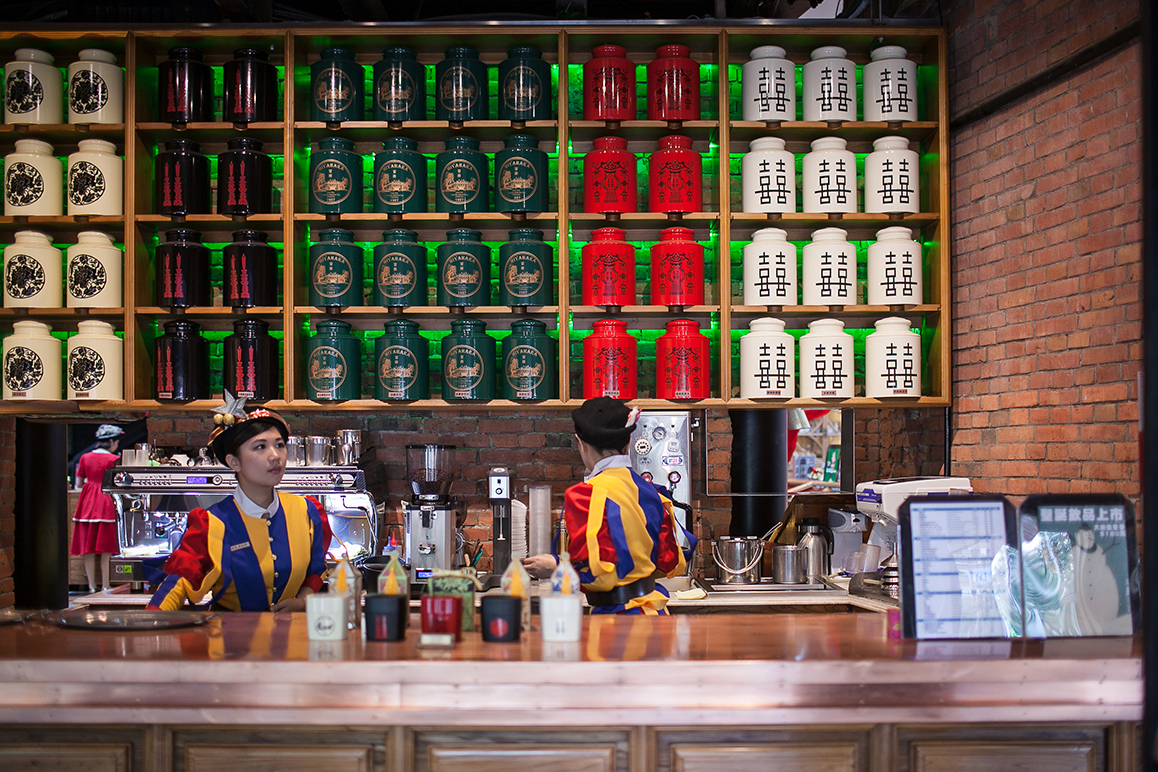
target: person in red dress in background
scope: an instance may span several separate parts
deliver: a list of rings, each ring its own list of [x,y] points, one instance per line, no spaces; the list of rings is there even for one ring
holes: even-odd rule
[[[76,481],[84,480],[74,518],[74,528],[70,551],[72,556],[83,556],[86,575],[90,592],[96,592],[95,567],[97,554],[101,559],[102,590],[110,590],[110,556],[119,550],[116,529],[116,510],[112,497],[102,492],[102,481],[106,470],[117,463],[119,439],[125,432],[120,427],[104,423],[96,432],[97,448],[83,455],[77,464]]]

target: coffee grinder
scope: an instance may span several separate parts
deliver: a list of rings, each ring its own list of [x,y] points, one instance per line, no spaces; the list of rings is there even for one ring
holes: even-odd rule
[[[456,543],[456,510],[449,493],[453,479],[451,468],[454,445],[406,445],[407,480],[410,490],[409,498],[403,502],[405,534],[404,539],[404,557],[410,568],[412,583],[426,583],[434,569],[455,569]]]

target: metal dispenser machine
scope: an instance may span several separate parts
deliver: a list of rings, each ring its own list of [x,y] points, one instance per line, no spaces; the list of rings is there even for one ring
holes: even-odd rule
[[[404,557],[410,568],[411,580],[415,583],[426,583],[434,569],[455,569],[457,546],[456,510],[449,494],[453,479],[451,466],[455,445],[406,445],[407,482],[410,488],[409,498],[403,502],[404,515]]]
[[[689,411],[641,411],[629,448],[630,463],[636,472],[646,480],[668,488],[676,505],[675,517],[688,531],[692,529],[690,506],[692,498],[692,417]],[[686,539],[681,532],[679,538],[681,545],[686,546]]]
[[[511,527],[511,477],[509,469],[505,467],[496,467],[491,469],[488,479],[488,497],[492,505],[493,512],[492,533],[492,575],[501,576],[511,561],[512,548]]]

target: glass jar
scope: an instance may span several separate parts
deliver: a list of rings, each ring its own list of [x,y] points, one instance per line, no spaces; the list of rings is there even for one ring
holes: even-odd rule
[[[360,213],[362,209],[363,157],[355,151],[354,141],[338,137],[328,137],[320,140],[310,156],[308,209],[311,214],[347,214]]]
[[[795,65],[785,57],[785,48],[773,45],[757,47],[751,51],[749,61],[742,66],[742,120],[749,121],[779,122],[796,120],[796,88]]]
[[[670,214],[700,212],[703,208],[702,179],[702,160],[700,155],[692,149],[692,141],[690,137],[675,135],[658,139],[659,149],[648,158],[649,178],[649,211]]]
[[[900,317],[890,317],[875,321],[875,331],[867,336],[865,343],[865,396],[869,398],[915,398],[921,396],[921,344],[920,335],[912,330],[908,320]]]
[[[843,306],[856,304],[858,299],[857,284],[857,256],[855,247],[847,241],[847,232],[839,228],[822,228],[812,233],[812,240],[802,248],[801,278],[803,305]]]
[[[4,308],[62,308],[62,292],[63,286],[61,250],[54,247],[48,235],[37,231],[26,230],[16,232],[14,242],[4,247],[3,253],[4,269]]]
[[[550,245],[543,243],[543,231],[529,228],[510,230],[508,234],[509,241],[499,247],[500,282],[499,291],[499,305],[514,307],[543,306],[551,305],[554,295],[554,252]]]
[[[600,45],[593,48],[592,59],[583,64],[584,99],[583,112],[584,120],[602,120],[616,127],[620,121],[634,120],[637,116],[635,65],[626,58],[626,48],[615,45]]]
[[[4,66],[5,92],[5,124],[58,124],[63,122],[62,80],[60,71],[54,64],[54,57],[46,51],[32,48],[18,48],[15,53],[15,59]]]
[[[844,322],[836,319],[820,319],[809,323],[809,332],[799,339],[800,380],[800,396],[804,398],[827,399],[846,399],[855,396],[854,369],[854,338],[844,331]]]
[[[899,136],[887,136],[873,140],[873,151],[866,156],[864,169],[865,191],[865,212],[891,214],[916,213],[920,211],[920,173],[918,152],[909,149],[909,140]]]
[[[792,335],[784,331],[785,325],[783,320],[767,317],[752,320],[749,325],[750,332],[740,338],[740,397],[746,399],[792,399],[795,395],[795,340]]]
[[[920,245],[912,239],[912,231],[908,228],[896,226],[882,229],[876,233],[876,241],[869,245],[867,251],[868,274],[867,301],[869,305],[914,305],[923,303],[923,264]]]
[[[375,398],[384,401],[396,400],[409,401],[429,398],[429,343],[419,332],[419,325],[411,320],[400,319],[385,322],[385,334],[375,342],[376,377],[375,382]]]
[[[66,384],[67,400],[119,401],[124,399],[123,382],[123,340],[115,334],[112,324],[96,320],[79,321],[77,334],[69,338],[67,343]]]
[[[200,232],[191,229],[179,228],[164,232],[166,241],[158,245],[154,257],[157,306],[168,308],[206,307],[211,305],[210,258],[209,250],[201,242]]]
[[[436,248],[436,255],[438,272],[437,293],[437,305],[451,307],[491,306],[491,248],[481,242],[481,232],[470,229],[454,229],[447,232],[447,241]]]
[[[593,322],[593,332],[583,340],[583,398],[603,396],[626,400],[636,399],[637,393],[637,343],[635,338],[627,333],[626,323],[620,320],[604,318]]]
[[[625,230],[609,227],[593,230],[591,241],[582,247],[583,272],[582,277],[583,305],[619,307],[635,304],[635,268],[636,258],[634,246],[625,241]]]
[[[387,214],[426,213],[428,205],[427,172],[427,158],[417,151],[417,141],[402,137],[394,137],[383,141],[383,151],[376,153],[374,161],[373,206],[374,212]]]
[[[280,394],[278,342],[269,334],[269,323],[259,319],[240,319],[233,322],[234,332],[224,339],[223,387],[236,397],[256,402],[276,399]]]
[[[111,52],[98,49],[81,49],[77,61],[68,66],[68,123],[73,124],[115,124],[123,122],[124,82],[123,70],[116,64],[116,56]]]
[[[219,154],[217,169],[217,213],[233,216],[245,216],[272,212],[272,158],[262,151],[263,143],[253,138],[241,137],[228,140],[226,151]]]
[[[334,47],[322,50],[320,59],[311,65],[311,120],[332,123],[363,120],[364,111],[364,68],[356,62],[354,52],[348,49]]]
[[[617,214],[637,211],[637,160],[635,155],[627,150],[627,140],[622,137],[600,137],[593,141],[594,149],[585,154],[583,161],[584,189],[584,211],[590,213]]]
[[[425,69],[416,59],[415,50],[405,47],[391,47],[383,50],[382,59],[373,65],[373,117],[375,121],[398,122],[424,120],[426,116]]]
[[[382,232],[383,242],[373,249],[374,273],[373,304],[384,307],[399,307],[426,306],[428,302],[427,250],[425,245],[418,243],[418,236],[413,230],[395,229]]]
[[[183,125],[192,122],[210,122],[214,120],[213,74],[211,67],[203,62],[201,50],[190,47],[173,47],[168,52],[169,59],[158,65],[158,99],[159,121]]]
[[[495,398],[495,381],[496,347],[495,340],[486,334],[486,324],[479,320],[467,318],[452,320],[450,334],[443,338],[441,345],[442,361],[442,398],[449,401],[472,400],[491,400]]]
[[[551,69],[549,64],[543,60],[541,51],[531,46],[517,46],[508,51],[508,58],[499,65],[498,72],[499,101],[498,106],[498,119],[519,122],[537,120],[551,120]]]
[[[63,348],[62,341],[51,334],[51,327],[47,324],[32,320],[21,320],[13,323],[13,333],[3,339],[3,399],[15,401],[50,400],[60,400],[62,396],[62,376]]]
[[[353,241],[355,235],[350,230],[328,229],[318,232],[318,241],[310,246],[310,283],[309,300],[311,305],[322,307],[347,307],[363,305],[363,285],[364,249]]]
[[[177,139],[165,141],[163,150],[158,153],[155,160],[155,204],[157,213],[180,216],[211,213],[211,203],[210,166],[207,157],[201,153],[201,145],[190,140]]]
[[[164,324],[165,333],[156,339],[154,360],[155,366],[155,398],[160,401],[184,402],[210,398],[208,345],[200,333],[200,324],[186,320],[171,320]]]
[[[744,155],[741,162],[742,178],[742,211],[749,213],[791,213],[796,211],[796,179],[794,154],[786,150],[784,139],[777,137],[756,138],[750,142],[750,152]]]
[[[918,97],[917,68],[914,62],[906,58],[908,52],[903,47],[885,45],[870,51],[871,62],[862,68],[863,88],[863,112],[865,121],[909,122],[918,120]]]
[[[764,306],[793,306],[798,304],[797,249],[795,245],[787,241],[787,231],[777,228],[764,228],[753,233],[753,241],[743,248],[743,305]]]
[[[305,341],[305,377],[307,398],[312,400],[329,401],[344,401],[360,398],[361,356],[361,342],[351,333],[352,325],[340,320],[324,320],[316,323],[316,333]]]
[[[65,280],[66,308],[119,308],[122,304],[122,288],[123,254],[110,235],[99,231],[81,231],[77,237],[77,243],[67,249]]]
[[[543,212],[549,208],[548,161],[547,154],[538,148],[538,139],[527,135],[514,135],[504,139],[504,149],[495,153],[495,211],[505,213]]]
[[[684,45],[673,44],[658,47],[655,59],[647,65],[647,111],[649,120],[674,121],[698,120],[700,116],[700,84],[698,64],[690,57],[690,49]]]
[[[848,150],[846,140],[838,137],[822,137],[811,142],[811,152],[805,155],[802,162],[803,213],[855,213],[857,209],[857,179],[856,160],[853,152]]]
[[[117,216],[123,214],[123,161],[116,153],[115,144],[101,139],[87,139],[78,141],[78,150],[68,156],[67,196],[68,200],[68,215],[102,215]]]
[[[489,168],[487,156],[479,150],[479,141],[473,137],[453,136],[445,139],[445,150],[436,156],[436,212],[447,213],[487,212],[489,203]]]
[[[279,82],[277,67],[269,62],[269,53],[256,48],[242,48],[234,51],[232,60],[225,63],[223,69],[223,121],[240,124],[255,122],[273,122],[278,120]]]
[[[486,120],[489,116],[489,80],[486,65],[480,61],[478,51],[470,47],[456,46],[446,50],[444,60],[437,63],[435,77],[436,87],[435,120],[459,123],[469,120]]]
[[[233,241],[224,247],[222,252],[223,286],[223,304],[236,309],[256,307],[279,307],[278,292],[279,286],[277,249],[268,243],[268,235],[262,231],[246,229],[234,232],[232,236]]]
[[[60,216],[63,212],[63,193],[62,188],[63,166],[62,161],[53,155],[53,148],[49,143],[34,139],[16,139],[14,152],[8,154],[4,160],[5,216]]]
[[[521,319],[511,323],[511,335],[504,339],[502,345],[502,394],[504,398],[514,400],[541,400],[554,399],[557,395],[557,342],[547,334],[545,322],[532,319]]]
[[[857,115],[856,66],[846,58],[846,50],[839,46],[821,46],[810,53],[811,60],[803,65],[803,121],[856,121]]]
[[[660,241],[651,247],[651,272],[650,276],[651,294],[651,304],[672,307],[683,307],[703,304],[705,296],[704,247],[693,239],[694,233],[690,228],[674,227],[660,231]]]

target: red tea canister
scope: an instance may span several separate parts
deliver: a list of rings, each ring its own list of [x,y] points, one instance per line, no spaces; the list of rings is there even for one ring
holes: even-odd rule
[[[667,323],[665,333],[656,340],[656,396],[660,399],[705,399],[709,397],[710,374],[710,347],[708,338],[701,334],[699,323],[693,320],[679,319]]]
[[[584,95],[584,119],[616,122],[636,119],[636,92],[635,65],[626,58],[626,49],[616,45],[601,45],[593,48],[593,58],[583,65]]]
[[[583,340],[584,378],[583,398],[602,396],[628,400],[636,398],[637,340],[626,332],[626,322],[615,319],[601,319],[593,323],[593,333]]]
[[[649,120],[677,121],[698,120],[700,116],[700,86],[698,65],[690,56],[690,49],[683,45],[674,44],[661,46],[656,50],[656,59],[647,65],[647,111]]]
[[[584,212],[610,214],[637,212],[637,176],[635,155],[627,150],[627,140],[622,137],[602,137],[594,140],[594,149],[586,154],[583,160],[584,182]]]
[[[688,306],[704,304],[704,247],[693,239],[693,232],[690,228],[674,227],[660,231],[660,241],[651,247],[651,304],[663,306]]]
[[[635,300],[635,247],[625,241],[625,231],[618,228],[609,227],[593,230],[593,240],[582,247],[582,296],[584,305],[619,307],[633,304]]]
[[[669,214],[702,212],[702,157],[692,149],[692,139],[678,134],[658,139],[659,149],[649,157],[649,211]]]

